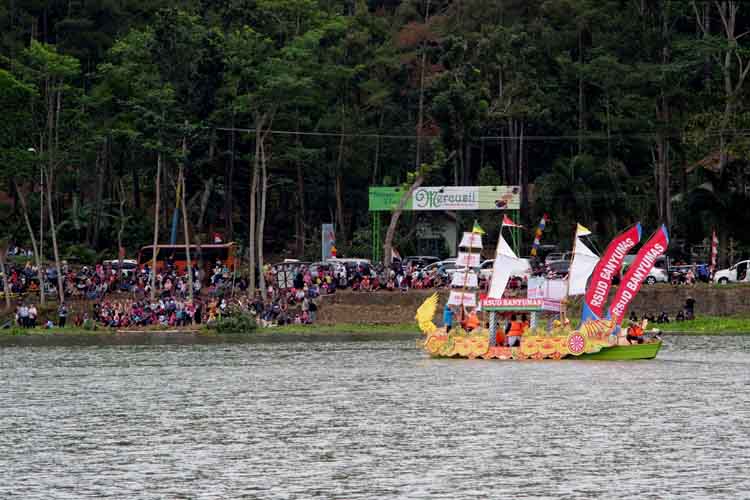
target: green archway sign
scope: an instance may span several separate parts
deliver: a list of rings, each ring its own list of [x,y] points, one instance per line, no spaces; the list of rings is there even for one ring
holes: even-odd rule
[[[504,186],[439,186],[421,187],[415,190],[411,198],[406,203],[404,210],[413,211],[459,211],[500,210],[519,211],[521,204],[521,187],[516,185]],[[369,188],[369,209],[373,216],[373,260],[378,261],[381,257],[381,235],[380,212],[388,212],[394,210],[399,204],[403,191],[401,187],[387,187],[380,186]]]

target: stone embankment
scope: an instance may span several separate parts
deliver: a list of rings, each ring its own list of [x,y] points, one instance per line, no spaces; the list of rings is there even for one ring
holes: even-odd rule
[[[707,285],[684,286],[663,285],[644,285],[629,308],[639,316],[650,313],[656,315],[665,310],[672,318],[682,308],[689,295],[696,300],[696,315],[724,316],[743,315],[750,317],[750,285],[711,286]],[[421,303],[435,291],[429,290],[411,290],[406,293],[381,291],[377,293],[341,291],[332,296],[323,297],[319,314],[319,321],[326,324],[341,323],[386,324],[410,323],[414,321],[414,314]],[[580,309],[580,299],[571,305],[571,315],[576,315]],[[447,291],[440,291],[441,305],[447,299]]]

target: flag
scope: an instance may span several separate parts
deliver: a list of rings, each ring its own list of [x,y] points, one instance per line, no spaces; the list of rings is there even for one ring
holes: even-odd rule
[[[546,224],[549,218],[547,214],[545,213],[542,218],[537,229],[536,228],[535,237],[532,246],[531,252],[531,256],[536,257],[543,233],[546,227]]]
[[[590,283],[587,289],[583,306],[582,321],[601,319],[611,286],[613,278],[618,275],[625,257],[632,248],[641,240],[641,227],[638,223],[614,238],[607,247],[593,271]]]
[[[647,277],[654,266],[657,258],[666,252],[670,240],[666,226],[662,225],[660,229],[644,244],[637,254],[635,259],[624,276],[609,308],[610,317],[615,321],[618,326],[622,323],[629,305],[640,289],[643,282]]]
[[[585,227],[580,224],[577,224],[576,236],[579,237],[586,236],[591,234],[591,231]]]
[[[520,228],[523,227],[515,223],[506,215],[504,215],[502,225],[505,226],[514,227],[518,227]]]
[[[718,245],[719,243],[715,228],[712,232],[711,250],[710,265],[710,275],[712,278],[716,268],[717,264],[718,250]]]
[[[472,232],[473,233],[481,235],[485,234],[485,232],[480,226],[478,222],[475,219],[473,227]]]

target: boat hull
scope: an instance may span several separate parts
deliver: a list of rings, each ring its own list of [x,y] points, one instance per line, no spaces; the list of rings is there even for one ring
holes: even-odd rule
[[[662,345],[661,341],[640,344],[635,344],[624,346],[615,346],[604,348],[600,352],[582,354],[575,358],[569,359],[594,360],[602,360],[617,361],[655,359]]]
[[[491,334],[483,329],[476,332],[468,333],[461,331],[446,333],[442,331],[437,331],[429,335],[425,341],[419,343],[430,356],[440,358],[490,359],[507,360],[579,359],[588,360],[611,360],[616,361],[629,360],[652,359],[656,357],[661,346],[661,341],[657,339],[643,344],[628,344],[612,345],[612,338],[606,332],[586,331],[558,331],[556,335],[524,335],[521,340],[521,345],[516,347],[492,346],[489,341]]]

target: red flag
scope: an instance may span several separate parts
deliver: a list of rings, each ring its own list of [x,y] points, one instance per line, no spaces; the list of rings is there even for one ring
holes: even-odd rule
[[[614,276],[619,274],[624,258],[633,247],[641,240],[641,227],[639,222],[613,239],[607,248],[593,271],[590,283],[586,292],[583,310],[582,321],[601,319]]]
[[[666,226],[662,225],[660,229],[646,242],[637,254],[635,259],[625,275],[620,285],[609,309],[610,315],[617,325],[621,324],[630,303],[640,289],[644,281],[654,266],[657,258],[666,252],[670,240]]]
[[[717,265],[718,250],[718,246],[719,242],[716,233],[715,228],[712,232],[711,252],[710,265],[710,273],[712,277],[714,273]]]
[[[506,215],[504,215],[502,225],[504,226],[513,227],[517,227],[521,228],[522,226],[515,223]]]

